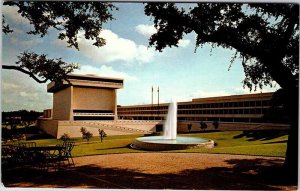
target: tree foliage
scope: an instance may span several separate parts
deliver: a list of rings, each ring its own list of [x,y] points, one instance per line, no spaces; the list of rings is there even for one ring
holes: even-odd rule
[[[82,32],[85,38],[94,41],[93,45],[97,47],[105,45],[105,39],[99,37],[102,28],[102,24],[107,22],[113,19],[111,11],[118,9],[115,6],[107,2],[95,2],[47,1],[6,1],[2,3],[5,6],[13,6],[18,8],[18,13],[24,18],[28,20],[33,27],[27,34],[40,36],[41,38],[48,34],[49,29],[54,29],[58,31],[58,39],[67,41],[68,47],[73,47],[79,50],[78,39],[78,35]],[[48,81],[60,82],[61,81],[67,79],[67,75],[77,69],[78,69],[78,65],[64,62],[61,58],[52,59],[48,59],[45,54],[38,55],[37,53],[29,52],[26,51],[19,55],[16,64],[18,65],[3,65],[2,69],[13,69],[27,74],[39,83],[44,83]],[[5,21],[3,15],[3,25],[2,30],[5,35],[14,32]]]
[[[299,58],[299,6],[296,4],[261,4],[219,3],[199,3],[188,10],[181,8],[173,3],[148,3],[145,7],[145,14],[154,18],[154,24],[157,29],[157,33],[152,35],[150,39],[150,45],[161,51],[166,47],[178,46],[178,42],[184,35],[192,32],[196,32],[196,49],[202,46],[206,43],[210,43],[213,47],[217,46],[225,48],[235,49],[237,52],[234,58],[238,56],[241,58],[245,73],[244,86],[248,86],[251,89],[259,87],[261,88],[265,85],[272,85],[273,79],[283,88],[295,87],[298,82],[299,66],[298,62]]]
[[[80,132],[81,130],[82,135],[82,139],[86,139],[87,141],[88,143],[89,141],[93,136],[94,135],[90,132],[85,129],[87,128],[81,127]]]
[[[188,124],[187,127],[189,132],[190,132],[192,128],[192,124]]]
[[[117,8],[110,3],[106,2],[87,2],[55,1],[44,2],[38,1],[5,1],[2,5],[13,6],[18,7],[18,13],[23,17],[27,19],[32,24],[34,28],[30,31],[26,32],[29,34],[38,35],[43,38],[47,34],[49,29],[53,28],[59,31],[58,39],[62,40],[67,39],[68,47],[74,47],[79,50],[77,39],[79,31],[84,31],[85,37],[86,39],[90,39],[95,41],[93,45],[99,47],[105,45],[105,39],[98,37],[102,29],[102,24],[109,21],[113,19],[112,14],[109,12]]]
[[[207,129],[208,126],[207,125],[205,122],[201,121],[200,124],[200,129],[204,130]]]
[[[79,68],[78,64],[71,64],[64,62],[61,58],[55,59],[48,59],[46,55],[43,54],[41,55],[34,53],[25,52],[18,56],[18,60],[15,65],[3,65],[2,68],[5,69],[10,69],[17,70],[29,75],[31,77],[36,81],[40,83],[44,83],[48,81],[48,80],[53,81],[57,83],[61,83],[63,79],[64,80],[67,80],[67,75],[70,73]]]
[[[178,42],[187,34],[192,32],[196,34],[196,44],[195,51],[200,47],[207,43],[211,44],[213,48],[215,46],[237,50],[231,61],[230,67],[234,60],[239,57],[241,59],[245,74],[244,85],[251,89],[261,88],[265,85],[272,85],[273,81],[277,82],[282,89],[280,92],[283,96],[282,104],[286,106],[291,124],[284,167],[288,176],[291,175],[291,180],[297,181],[298,173],[298,120],[299,88],[298,84],[299,78],[299,5],[290,3],[255,3],[248,4],[234,3],[198,3],[188,9],[180,8],[180,4],[168,3],[147,3],[145,7],[145,14],[153,17],[154,25],[157,29],[157,33],[153,34],[150,38],[149,42],[150,46],[155,46],[156,50],[161,51],[166,47],[178,46]]]
[[[108,136],[107,135],[104,130],[100,129],[98,129],[99,135],[99,139],[100,137],[101,143],[103,141],[104,137]]]
[[[215,129],[218,129],[220,124],[219,125],[219,121],[213,121],[213,123],[212,124]]]

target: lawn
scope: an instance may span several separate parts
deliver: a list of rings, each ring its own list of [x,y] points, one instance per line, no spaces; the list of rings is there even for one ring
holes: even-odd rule
[[[245,134],[241,131],[228,131],[224,132],[203,133],[193,134],[188,135],[194,137],[199,137],[214,140],[217,145],[215,148],[211,149],[197,148],[199,149],[191,149],[183,151],[176,151],[179,152],[192,152],[213,153],[236,154],[250,155],[265,156],[270,156],[283,157],[285,156],[287,140],[288,138],[287,134],[283,132],[257,131],[257,133],[251,133]]]
[[[254,133],[245,134],[241,131],[228,131],[224,132],[209,132],[201,133],[185,134],[182,136],[198,137],[215,140],[217,146],[212,149],[208,149],[202,148],[185,150],[167,151],[162,152],[184,152],[188,153],[192,152],[205,153],[213,153],[236,154],[250,155],[265,156],[270,156],[283,157],[285,156],[287,137],[286,133],[272,132],[263,132],[252,134]],[[72,153],[74,157],[79,156],[91,155],[106,154],[123,153],[142,152],[151,152],[149,151],[145,151],[135,150],[128,147],[128,145],[134,141],[138,137],[140,137],[144,135],[120,135],[116,136],[111,136],[105,137],[104,141],[101,143],[99,137],[93,137],[88,144],[86,141],[79,138],[71,139],[77,143]],[[54,139],[44,139],[42,140],[34,140],[39,145],[52,145],[61,144],[62,141]]]

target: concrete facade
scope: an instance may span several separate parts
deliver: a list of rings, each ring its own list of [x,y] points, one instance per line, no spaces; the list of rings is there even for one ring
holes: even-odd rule
[[[72,112],[72,102],[73,86],[66,88],[54,93],[53,96],[53,114],[52,118],[55,120],[72,120],[73,115]]]
[[[107,78],[91,75],[69,75],[69,79],[59,84],[52,83],[48,84],[47,91],[53,94],[53,109],[44,110],[44,116],[38,120],[39,127],[46,132],[59,139],[65,132],[71,137],[81,137],[80,127],[84,127],[95,136],[98,136],[98,130],[103,129],[109,135],[132,134],[144,134],[162,131],[164,120],[167,114],[168,107],[168,103],[156,105],[147,104],[143,105],[123,106],[117,106],[117,89],[123,88],[123,79],[111,78]],[[280,130],[289,128],[289,124],[275,124],[264,121],[263,117],[270,107],[270,102],[273,93],[262,93],[258,94],[254,94],[214,97],[208,98],[196,98],[188,102],[178,102],[177,112],[178,122],[178,133],[183,133],[201,131],[200,122],[204,122],[208,125],[206,130],[215,130],[213,123],[217,121],[219,124],[218,130],[262,130],[275,129]],[[188,131],[188,126],[192,127]]]
[[[100,110],[98,109],[105,110],[110,110],[115,112],[113,113],[116,113],[115,109],[116,105],[116,93],[114,90],[108,89],[99,89],[80,87],[74,87],[73,90],[73,107],[72,105],[73,110]]]
[[[52,119],[55,120],[83,120],[92,118],[99,119],[108,119],[112,120],[117,119],[117,93],[116,89],[123,88],[123,79],[111,78],[105,78],[92,75],[69,75],[69,82],[65,81],[58,85],[53,82],[48,84],[47,91],[53,94],[53,102]]]
[[[93,135],[98,135],[98,129],[100,128],[104,129],[103,125],[99,124],[97,129],[94,124],[89,123],[88,125],[83,121],[98,121],[113,121],[117,119],[117,89],[123,88],[123,79],[101,77],[93,75],[76,75],[72,74],[68,76],[68,80],[62,82],[58,84],[52,82],[47,86],[47,90],[49,93],[53,93],[53,109],[48,109],[44,111],[44,116],[38,120],[39,126],[42,130],[55,137],[58,138],[65,133],[67,133],[72,137],[81,137],[80,127],[86,127]],[[110,127],[106,127],[106,134],[122,134],[133,133],[130,130],[126,131]]]
[[[206,98],[196,98],[191,101],[187,102],[178,102],[177,111],[177,116],[179,121],[210,121],[233,122],[250,122],[248,123],[266,122],[263,118],[264,114],[266,114],[271,106],[270,102],[272,98],[272,93],[261,93],[257,94],[251,94],[241,95],[225,96]],[[164,120],[166,116],[168,109],[168,103],[161,103],[163,104],[155,105],[147,104],[143,105],[123,106],[118,106],[118,115],[120,119],[147,120]]]
[[[161,126],[163,123],[163,121],[148,121],[124,120],[108,121],[110,120],[100,121],[101,120],[93,121],[88,120],[70,121],[54,120],[50,119],[42,118],[38,120],[38,124],[41,129],[54,137],[58,139],[66,132],[70,137],[81,137],[82,135],[80,131],[81,127],[85,128],[95,136],[99,135],[98,129],[103,129],[107,135],[116,135],[137,134],[148,134],[156,131],[156,125],[160,124]]]

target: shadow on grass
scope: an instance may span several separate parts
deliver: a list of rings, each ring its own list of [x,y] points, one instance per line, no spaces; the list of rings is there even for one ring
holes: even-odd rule
[[[259,131],[243,131],[243,133],[239,135],[234,136],[233,138],[236,139],[245,137],[249,140],[247,141],[255,141],[259,140],[263,141],[267,140],[271,140],[275,138],[282,137],[280,136],[288,135],[288,133],[287,131],[275,130],[263,130]]]
[[[127,146],[115,147],[105,148],[99,149],[95,149],[98,150],[112,150],[117,149],[130,148],[129,145],[125,145]]]
[[[250,190],[272,190],[284,187],[288,190],[297,189],[296,184],[289,181],[286,175],[281,168],[282,160],[278,159],[265,159],[258,158],[254,159],[232,159],[224,161],[231,167],[219,167],[219,166],[203,169],[184,170],[178,173],[167,173],[153,174],[124,167],[120,168],[110,168],[99,165],[90,165],[74,167],[68,170],[44,173],[24,171],[12,172],[7,172],[3,173],[3,182],[5,186],[12,187],[61,187],[65,188],[74,187],[89,188],[130,189],[188,189],[207,190],[211,189],[234,190],[236,189],[241,190],[245,189]],[[154,168],[159,168],[159,166],[154,166]]]
[[[287,140],[282,140],[284,141],[276,141],[265,143],[262,144],[270,144],[283,143],[287,143]]]

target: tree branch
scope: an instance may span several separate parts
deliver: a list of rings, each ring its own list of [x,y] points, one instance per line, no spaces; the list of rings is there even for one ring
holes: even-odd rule
[[[45,83],[49,80],[47,78],[43,80],[38,79],[33,73],[26,70],[22,68],[17,66],[7,65],[2,65],[2,69],[16,70],[26,74],[30,76],[32,78],[39,83]]]

